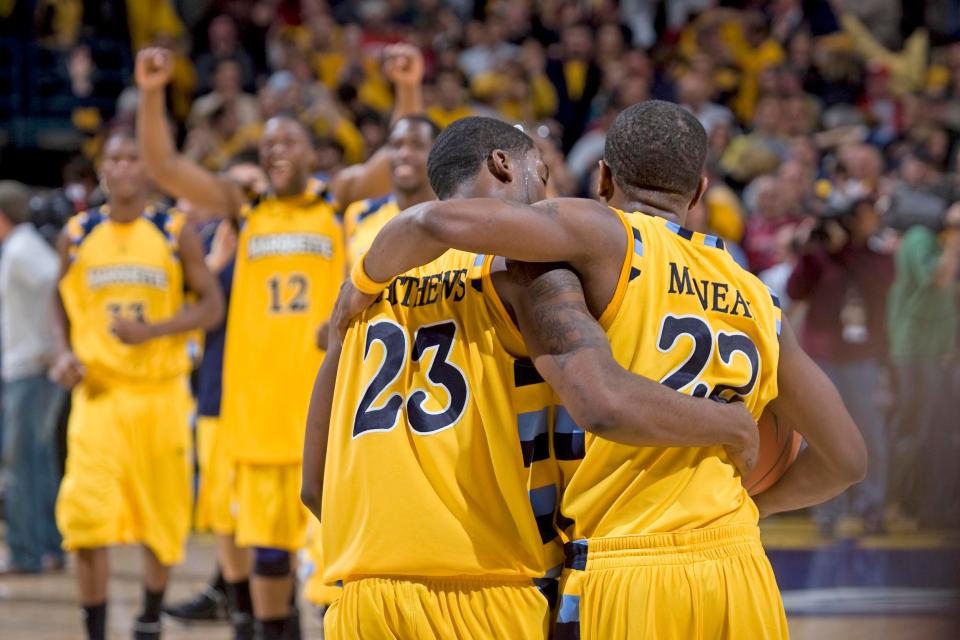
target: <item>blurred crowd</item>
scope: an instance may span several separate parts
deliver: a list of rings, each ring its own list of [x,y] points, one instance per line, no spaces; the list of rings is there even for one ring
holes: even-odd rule
[[[130,54],[145,46],[168,46],[177,57],[168,102],[184,151],[211,170],[220,171],[239,155],[254,153],[264,120],[278,113],[296,113],[315,135],[317,171],[329,176],[370,157],[386,141],[393,94],[381,68],[383,47],[401,41],[417,44],[426,59],[425,112],[440,128],[465,115],[492,115],[523,127],[538,143],[550,168],[550,195],[593,197],[606,128],[623,107],[652,97],[679,102],[697,116],[709,135],[709,189],[686,226],[723,237],[735,258],[777,292],[805,348],[834,381],[869,444],[870,472],[866,482],[813,514],[825,535],[854,521],[868,532],[915,526],[940,528],[957,525],[960,427],[955,415],[960,390],[958,268],[960,258],[960,118],[960,6],[955,2],[911,2],[896,0],[786,0],[723,2],[712,0],[362,0],[38,1],[26,23],[46,45],[56,50],[73,97],[73,122],[87,134],[82,153],[63,167],[63,187],[31,199],[32,222],[51,242],[68,216],[102,199],[95,166],[99,145],[111,127],[133,126],[138,90],[110,85],[91,54],[91,42],[120,34]],[[5,446],[6,466],[17,465]]]

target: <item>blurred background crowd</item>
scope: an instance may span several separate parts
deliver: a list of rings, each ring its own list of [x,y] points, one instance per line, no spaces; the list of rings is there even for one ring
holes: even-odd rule
[[[592,197],[606,129],[621,108],[652,97],[679,102],[699,117],[709,136],[709,191],[686,225],[723,237],[736,259],[778,293],[805,347],[836,383],[869,445],[871,473],[863,484],[812,513],[823,536],[954,527],[960,514],[956,463],[960,455],[960,364],[958,360],[960,224],[960,126],[960,4],[952,0],[486,0],[0,0],[0,174],[38,187],[30,203],[30,220],[52,242],[67,217],[102,200],[95,167],[99,147],[112,127],[132,126],[138,97],[132,82],[132,55],[143,46],[168,46],[177,56],[168,98],[183,150],[214,171],[241,153],[254,153],[264,119],[281,112],[296,112],[315,134],[319,172],[329,175],[367,158],[385,142],[394,96],[381,68],[383,46],[400,41],[416,44],[426,57],[426,114],[441,127],[469,114],[492,115],[521,126],[537,140],[550,168],[552,195]],[[17,466],[17,449],[4,447],[5,467]],[[4,239],[21,220],[0,219]]]

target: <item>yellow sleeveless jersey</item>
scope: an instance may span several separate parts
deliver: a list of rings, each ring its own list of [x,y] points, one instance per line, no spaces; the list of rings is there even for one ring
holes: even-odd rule
[[[347,264],[352,266],[359,257],[369,248],[379,231],[394,217],[401,211],[395,197],[391,194],[381,198],[358,201],[348,206],[344,214],[344,229],[347,245]]]
[[[343,344],[330,426],[323,501],[323,545],[326,582],[366,576],[494,576],[500,579],[557,577],[563,555],[553,523],[558,495],[559,473],[551,454],[552,392],[527,359],[522,359],[522,341],[492,287],[490,258],[452,250],[431,263],[396,278],[350,328]]]
[[[263,197],[249,205],[238,239],[234,281],[228,313],[224,358],[222,418],[227,431],[232,434],[237,458],[241,462],[267,464],[298,463],[302,458],[304,427],[313,382],[324,354],[317,346],[317,330],[329,317],[345,272],[343,242],[334,207],[323,183],[312,179],[304,195],[290,198]]]
[[[179,237],[186,219],[182,213],[152,205],[147,207],[142,216],[131,222],[119,223],[109,219],[109,207],[105,205],[73,216],[66,224],[65,232],[69,241],[69,266],[58,287],[70,322],[71,345],[76,355],[87,368],[86,384],[96,385],[119,381],[154,381],[186,374],[190,368],[187,345],[188,334],[161,337],[138,345],[125,345],[110,332],[114,318],[121,317],[154,323],[168,319],[180,311],[184,303],[184,287],[182,267],[178,254]]]
[[[617,361],[628,370],[693,396],[723,399],[739,397],[757,420],[766,405],[776,397],[780,318],[779,302],[757,278],[737,266],[719,238],[689,231],[669,221],[639,213],[620,213],[629,235],[629,247],[617,292],[607,313],[601,319]],[[670,532],[737,523],[757,523],[757,512],[724,448],[641,448],[622,445],[583,433],[561,406],[556,419],[556,452],[566,481],[558,523],[570,539]]]

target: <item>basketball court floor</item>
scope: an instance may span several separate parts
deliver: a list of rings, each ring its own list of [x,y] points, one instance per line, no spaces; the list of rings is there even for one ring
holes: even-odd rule
[[[841,536],[833,541],[820,538],[808,518],[794,516],[775,519],[764,525],[764,540],[784,596],[792,637],[798,640],[960,640],[960,626],[950,612],[956,612],[957,592],[953,590],[960,579],[960,540],[955,534],[906,532],[868,537]],[[76,604],[72,574],[68,571],[54,576],[0,578],[0,639],[5,640],[82,640],[81,623]],[[130,638],[129,625],[137,612],[141,598],[139,549],[122,547],[111,552],[110,623],[112,639]],[[209,577],[215,557],[212,537],[200,535],[192,538],[185,563],[174,570],[174,581],[169,592],[170,602],[189,595]],[[224,624],[207,624],[184,627],[168,620],[164,637],[168,640],[227,640],[232,636]],[[322,638],[322,629],[315,610],[305,602],[301,606],[306,639]]]

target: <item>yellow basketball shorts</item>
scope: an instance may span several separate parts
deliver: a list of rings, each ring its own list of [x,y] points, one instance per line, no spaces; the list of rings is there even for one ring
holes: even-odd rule
[[[301,577],[304,582],[304,597],[313,604],[319,606],[328,606],[340,596],[341,587],[324,584],[323,577],[321,525],[315,518],[311,518],[308,528],[308,540],[306,548],[301,552],[304,560],[300,565],[302,571]]]
[[[236,503],[236,466],[230,445],[230,439],[224,432],[220,419],[216,417],[198,416],[196,425],[197,433],[197,452],[200,471],[195,520],[195,528],[199,531],[211,531],[217,534],[233,535],[237,520],[232,510]]]
[[[328,640],[352,640],[358,638],[373,640],[401,638],[408,640],[484,639],[507,638],[514,640],[547,639],[550,614],[548,602],[531,580],[505,581],[482,578],[406,578],[368,577],[345,582],[339,599],[330,606],[324,618],[324,637]]]
[[[300,500],[302,467],[301,463],[277,465],[269,464],[253,464],[238,462],[236,466],[236,545],[243,547],[269,547],[295,552],[305,545],[309,512]]]
[[[789,638],[786,618],[773,572],[761,545],[758,527],[751,525],[733,525],[680,533],[598,538],[576,541],[567,544],[567,561],[554,636],[555,640],[660,639],[770,639]]]
[[[182,559],[184,543],[189,532],[192,503],[189,423],[192,401],[185,377],[147,384],[115,386],[93,392],[83,383],[74,390],[72,409],[68,425],[68,452],[65,474],[56,504],[56,518],[66,550],[139,543],[149,547],[163,564],[176,564]]]

